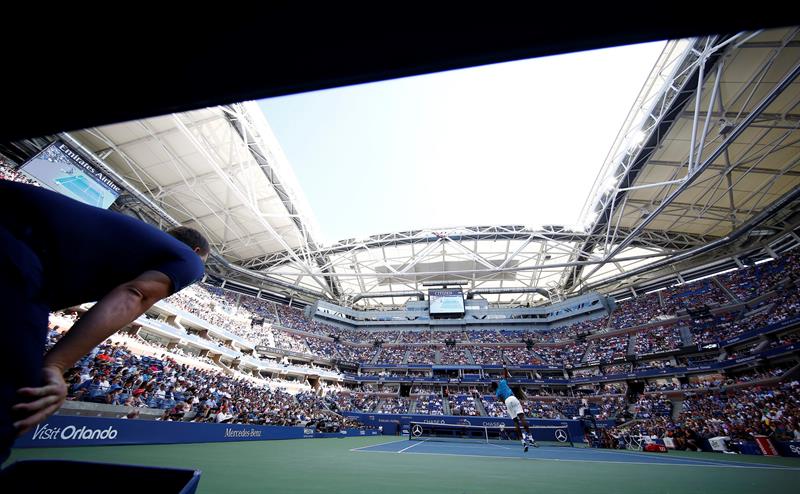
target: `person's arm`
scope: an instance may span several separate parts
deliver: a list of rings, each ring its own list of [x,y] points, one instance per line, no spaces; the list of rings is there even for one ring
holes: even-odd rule
[[[504,368],[503,366],[503,373],[504,379],[506,379],[510,378],[510,374],[505,366]]]
[[[66,399],[67,388],[63,378],[63,373],[88,352],[118,330],[133,321],[159,300],[171,295],[171,279],[159,271],[147,271],[135,279],[114,288],[97,303],[81,318],[73,326],[45,356],[43,372],[44,386],[36,388],[21,388],[17,393],[24,399],[34,399],[35,401],[15,405],[12,410],[26,416],[14,424],[20,435],[54,413]]]

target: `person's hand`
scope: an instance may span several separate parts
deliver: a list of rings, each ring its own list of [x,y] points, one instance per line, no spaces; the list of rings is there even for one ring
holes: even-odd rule
[[[17,430],[17,436],[20,436],[57,411],[66,399],[68,388],[63,378],[61,369],[55,366],[44,366],[42,372],[44,386],[36,388],[20,388],[17,393],[23,399],[34,400],[12,406],[12,412],[25,417],[15,422],[14,426]]]

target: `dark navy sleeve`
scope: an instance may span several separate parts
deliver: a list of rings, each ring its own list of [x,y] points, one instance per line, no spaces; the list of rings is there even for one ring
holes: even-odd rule
[[[201,279],[205,271],[204,264],[198,255],[187,247],[176,253],[175,259],[165,262],[153,268],[169,277],[172,282],[172,288],[171,295],[194,283]]]

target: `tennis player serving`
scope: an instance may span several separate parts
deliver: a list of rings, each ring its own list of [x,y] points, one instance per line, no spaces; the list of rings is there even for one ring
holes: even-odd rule
[[[495,393],[498,400],[505,403],[509,416],[513,419],[518,437],[522,438],[521,441],[524,451],[527,453],[529,446],[539,447],[530,432],[528,424],[524,414],[522,406],[508,385],[507,380],[510,376],[507,369],[504,366],[503,373],[503,378],[497,382],[492,382],[490,386]],[[520,422],[525,430],[524,435],[520,429]]]

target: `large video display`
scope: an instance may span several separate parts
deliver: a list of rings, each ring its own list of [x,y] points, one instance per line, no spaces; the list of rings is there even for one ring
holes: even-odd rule
[[[98,207],[107,208],[113,203],[122,191],[121,187],[112,180],[103,172],[90,163],[79,153],[61,141],[57,141],[50,145],[21,167],[20,171],[38,181],[45,187],[87,204]]]
[[[430,289],[428,292],[430,308],[429,310],[431,315],[442,314],[464,314],[465,311],[463,293],[461,289]]]

